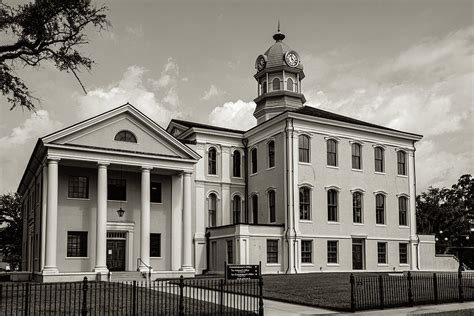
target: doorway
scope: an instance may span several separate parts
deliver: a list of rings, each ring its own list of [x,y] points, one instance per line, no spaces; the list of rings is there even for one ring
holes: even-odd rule
[[[126,261],[126,232],[107,232],[107,250],[106,262],[107,266],[110,271],[125,271]]]
[[[365,265],[365,248],[364,250],[365,240],[363,239],[353,239],[352,242],[352,269],[355,270],[363,270]]]

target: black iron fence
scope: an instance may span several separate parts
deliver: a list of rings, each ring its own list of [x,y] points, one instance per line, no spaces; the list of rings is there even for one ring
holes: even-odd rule
[[[114,282],[108,282],[88,281],[86,277],[83,282],[53,283],[18,283],[0,284],[0,315],[144,315],[263,315],[262,280],[238,280],[226,281],[222,279],[181,279],[161,279],[151,282],[142,281]]]
[[[374,309],[383,309],[389,307],[395,307],[445,303],[470,301],[474,300],[474,273],[464,273],[446,272],[438,273],[409,272],[405,273],[393,273],[372,275],[362,274],[358,275],[351,274],[350,278],[351,292],[351,311]]]

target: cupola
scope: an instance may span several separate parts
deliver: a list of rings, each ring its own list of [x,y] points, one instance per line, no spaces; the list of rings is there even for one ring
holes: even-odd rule
[[[304,96],[301,91],[301,81],[304,77],[303,67],[298,53],[283,42],[285,36],[280,30],[280,26],[278,23],[278,30],[273,36],[275,42],[265,53],[258,56],[255,63],[255,67],[257,72],[254,76],[257,82],[258,88],[258,96],[254,100],[257,105],[254,114],[258,124],[262,123],[274,116],[288,110],[293,110],[302,107],[306,101]]]

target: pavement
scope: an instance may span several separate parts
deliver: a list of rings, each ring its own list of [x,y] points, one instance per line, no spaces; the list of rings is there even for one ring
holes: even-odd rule
[[[287,316],[310,315],[391,315],[403,315],[448,316],[474,316],[474,302],[458,303],[435,305],[428,305],[405,308],[388,309],[358,312],[354,313],[341,313],[330,310],[294,304],[290,304],[271,300],[264,299],[264,304],[265,316]]]

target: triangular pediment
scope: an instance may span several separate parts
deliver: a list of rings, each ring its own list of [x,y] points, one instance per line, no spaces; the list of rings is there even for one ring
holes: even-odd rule
[[[156,123],[128,103],[113,110],[79,123],[47,136],[42,139],[45,144],[50,144],[91,148],[105,149],[125,153],[129,152],[187,159],[198,159],[200,156],[191,149],[179,141]],[[136,141],[125,141],[116,139],[117,134],[124,131],[128,132],[135,137]]]

